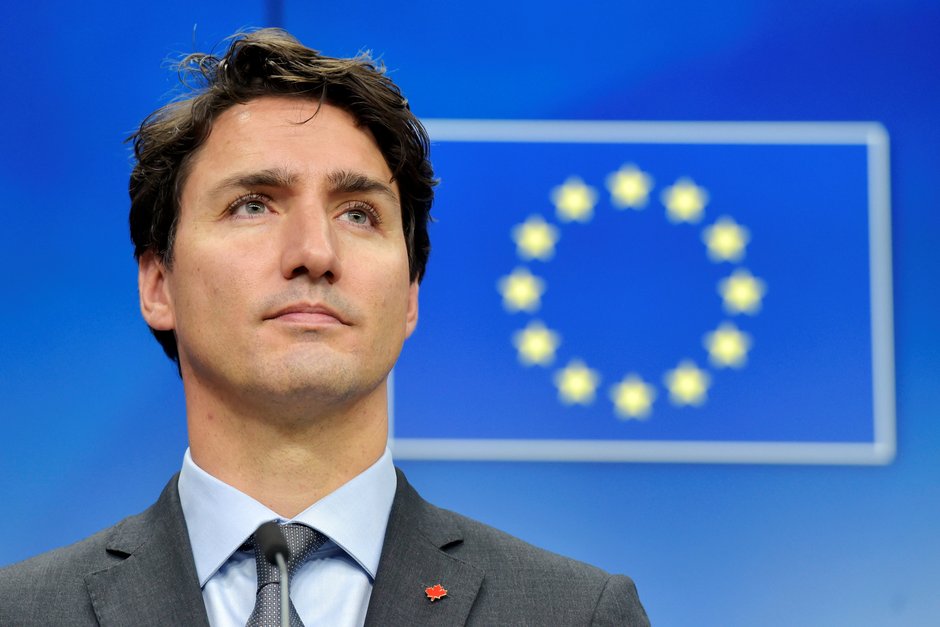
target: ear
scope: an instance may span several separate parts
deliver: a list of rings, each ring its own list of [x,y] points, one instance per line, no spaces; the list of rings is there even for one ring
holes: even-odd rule
[[[418,320],[418,294],[419,290],[418,281],[416,280],[411,282],[409,287],[408,304],[406,319],[406,338],[410,336],[416,327]]]
[[[148,325],[155,330],[167,331],[175,329],[175,315],[172,300],[168,287],[168,272],[163,263],[153,251],[148,251],[140,256],[138,263],[138,286],[141,312]]]

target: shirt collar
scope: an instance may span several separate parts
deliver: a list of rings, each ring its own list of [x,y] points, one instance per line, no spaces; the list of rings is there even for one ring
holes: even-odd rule
[[[178,482],[180,500],[192,547],[199,582],[202,587],[263,522],[284,519],[261,503],[207,473],[196,465],[187,448]],[[289,521],[303,523],[323,533],[361,566],[374,581],[397,481],[390,452],[388,448],[373,465],[333,492],[318,501]]]

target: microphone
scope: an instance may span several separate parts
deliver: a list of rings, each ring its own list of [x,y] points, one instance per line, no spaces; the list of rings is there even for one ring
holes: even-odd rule
[[[290,623],[289,602],[289,579],[287,569],[287,561],[290,556],[290,550],[283,532],[278,524],[272,520],[259,525],[254,535],[255,540],[268,562],[278,567],[280,579],[281,627],[289,627]]]

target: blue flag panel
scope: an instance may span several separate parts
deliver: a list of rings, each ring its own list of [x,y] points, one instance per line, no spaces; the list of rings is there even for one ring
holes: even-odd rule
[[[878,124],[557,122],[429,120],[434,164],[441,179],[431,231],[433,251],[421,293],[421,319],[394,373],[392,444],[398,458],[537,459],[818,463],[888,463],[894,454],[894,402],[887,136]]]

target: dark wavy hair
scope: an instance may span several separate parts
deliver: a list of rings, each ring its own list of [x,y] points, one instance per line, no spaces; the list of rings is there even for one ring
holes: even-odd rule
[[[385,74],[385,67],[365,53],[353,58],[332,58],[306,47],[288,33],[279,29],[262,29],[235,34],[223,56],[200,53],[187,56],[176,66],[187,93],[149,115],[131,136],[136,162],[129,180],[130,209],[129,222],[136,260],[148,250],[157,255],[166,267],[172,268],[174,239],[179,213],[179,198],[194,156],[208,136],[217,117],[231,106],[269,95],[290,95],[313,99],[339,107],[352,115],[359,125],[370,130],[399,187],[402,217],[411,281],[422,281],[431,247],[427,229],[436,180],[429,159],[429,139],[423,126],[411,111],[399,88]],[[169,357],[179,363],[174,332],[151,330]]]

